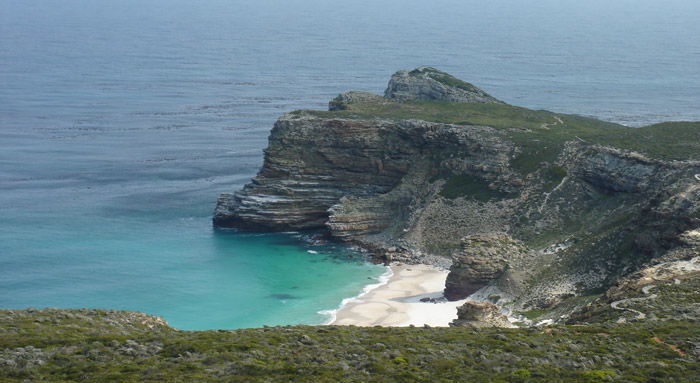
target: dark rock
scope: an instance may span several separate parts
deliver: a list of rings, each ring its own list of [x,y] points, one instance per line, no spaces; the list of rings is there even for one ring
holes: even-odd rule
[[[329,229],[334,238],[351,241],[359,237],[379,233],[386,229],[400,217],[410,213],[409,207],[415,196],[410,193],[391,193],[406,175],[422,151],[444,152],[447,157],[453,151],[475,148],[481,148],[466,158],[446,160],[445,166],[456,172],[471,172],[494,182],[506,182],[510,173],[504,172],[515,147],[490,134],[491,129],[480,127],[462,127],[411,120],[395,122],[379,121],[362,121],[308,117],[302,118],[286,115],[278,120],[271,134],[262,170],[242,191],[235,193],[223,193],[219,198],[213,219],[214,225],[220,227],[234,227],[253,231],[282,230]]]

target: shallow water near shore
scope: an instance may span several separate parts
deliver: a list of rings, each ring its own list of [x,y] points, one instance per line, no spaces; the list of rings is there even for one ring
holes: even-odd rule
[[[464,79],[513,105],[593,116],[634,126],[669,120],[700,120],[700,41],[700,2],[675,0],[662,4],[649,0],[523,3],[515,0],[426,2],[389,0],[380,2],[284,1],[255,2],[214,0],[194,3],[179,0],[105,1],[0,0],[0,308],[49,307],[85,307],[135,310],[162,316],[178,329],[234,328],[291,323],[324,323],[329,317],[317,312],[337,309],[344,299],[360,294],[367,284],[377,284],[385,269],[340,246],[311,247],[301,234],[250,234],[212,229],[210,216],[220,192],[239,190],[259,169],[270,130],[279,114],[302,108],[326,109],[328,100],[343,91],[358,90],[382,93],[393,71],[429,64]]]
[[[307,245],[300,234],[249,234],[212,230],[208,217],[164,220],[158,226],[150,217],[127,217],[99,222],[90,217],[79,217],[69,222],[57,217],[48,217],[42,222],[25,223],[11,219],[20,228],[27,224],[34,226],[33,230],[19,229],[2,234],[3,247],[24,253],[25,257],[10,259],[4,257],[0,263],[3,272],[1,304],[3,308],[42,307],[78,308],[83,307],[134,310],[162,316],[175,328],[190,330],[249,327],[283,324],[324,324],[331,316],[318,312],[336,308],[343,298],[357,294],[369,283],[376,283],[385,268],[367,262],[362,255],[349,249]]]

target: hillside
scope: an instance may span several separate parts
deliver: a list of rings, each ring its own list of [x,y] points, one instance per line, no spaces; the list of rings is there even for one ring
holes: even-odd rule
[[[635,319],[637,314],[613,309],[605,298],[596,301],[573,320],[576,324],[511,329],[462,327],[458,328],[360,328],[352,326],[294,326],[236,330],[187,332],[174,330],[159,318],[136,313],[98,310],[0,310],[0,381],[107,382],[161,381],[166,382],[279,382],[397,382],[471,381],[478,382],[691,382],[700,379],[699,279],[697,275],[677,283],[660,281],[656,297],[636,301],[629,307],[647,314],[645,319]],[[635,288],[621,288],[613,299],[620,300],[643,294]]]

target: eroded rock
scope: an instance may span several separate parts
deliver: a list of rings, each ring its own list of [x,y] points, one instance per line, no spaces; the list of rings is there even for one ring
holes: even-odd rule
[[[396,121],[362,121],[285,115],[277,121],[270,137],[262,171],[238,193],[223,193],[218,200],[213,219],[215,226],[243,228],[247,230],[302,230],[328,227],[337,238],[348,239],[380,231],[410,206],[414,195],[409,191],[384,197],[397,186],[412,168],[425,162],[425,152],[438,153],[446,157],[439,165],[448,171],[472,174],[497,188],[507,187],[509,178],[513,173],[507,170],[507,164],[515,146],[499,138],[490,128],[425,122],[416,120]],[[460,159],[450,157],[452,152],[468,150]]]
[[[636,153],[628,153],[612,148],[597,147],[580,152],[580,158],[574,170],[576,175],[605,193],[623,192],[632,193],[644,191],[653,186],[654,182],[659,180],[657,173],[663,170],[663,165],[658,161],[654,161]]]
[[[461,242],[460,250],[453,255],[453,263],[447,278],[444,294],[447,299],[451,301],[463,299],[500,277],[508,267],[510,259],[522,256],[529,252],[522,243],[514,240],[505,234],[495,234],[491,235],[476,235],[463,238]]]
[[[508,321],[508,318],[503,314],[498,306],[488,302],[472,302],[470,301],[465,303],[457,309],[457,319],[450,323],[450,327],[502,327],[511,328],[516,327]]]

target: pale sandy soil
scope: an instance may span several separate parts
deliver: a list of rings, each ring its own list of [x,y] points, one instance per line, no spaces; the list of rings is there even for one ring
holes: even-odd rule
[[[437,327],[441,326],[445,327],[456,318],[457,307],[463,304],[466,300],[451,302],[432,303],[428,302],[420,302],[420,298],[437,298],[442,296],[448,271],[425,265],[390,265],[393,275],[386,284],[375,289],[347,304],[337,312],[333,325],[380,326],[422,326],[426,324]]]

